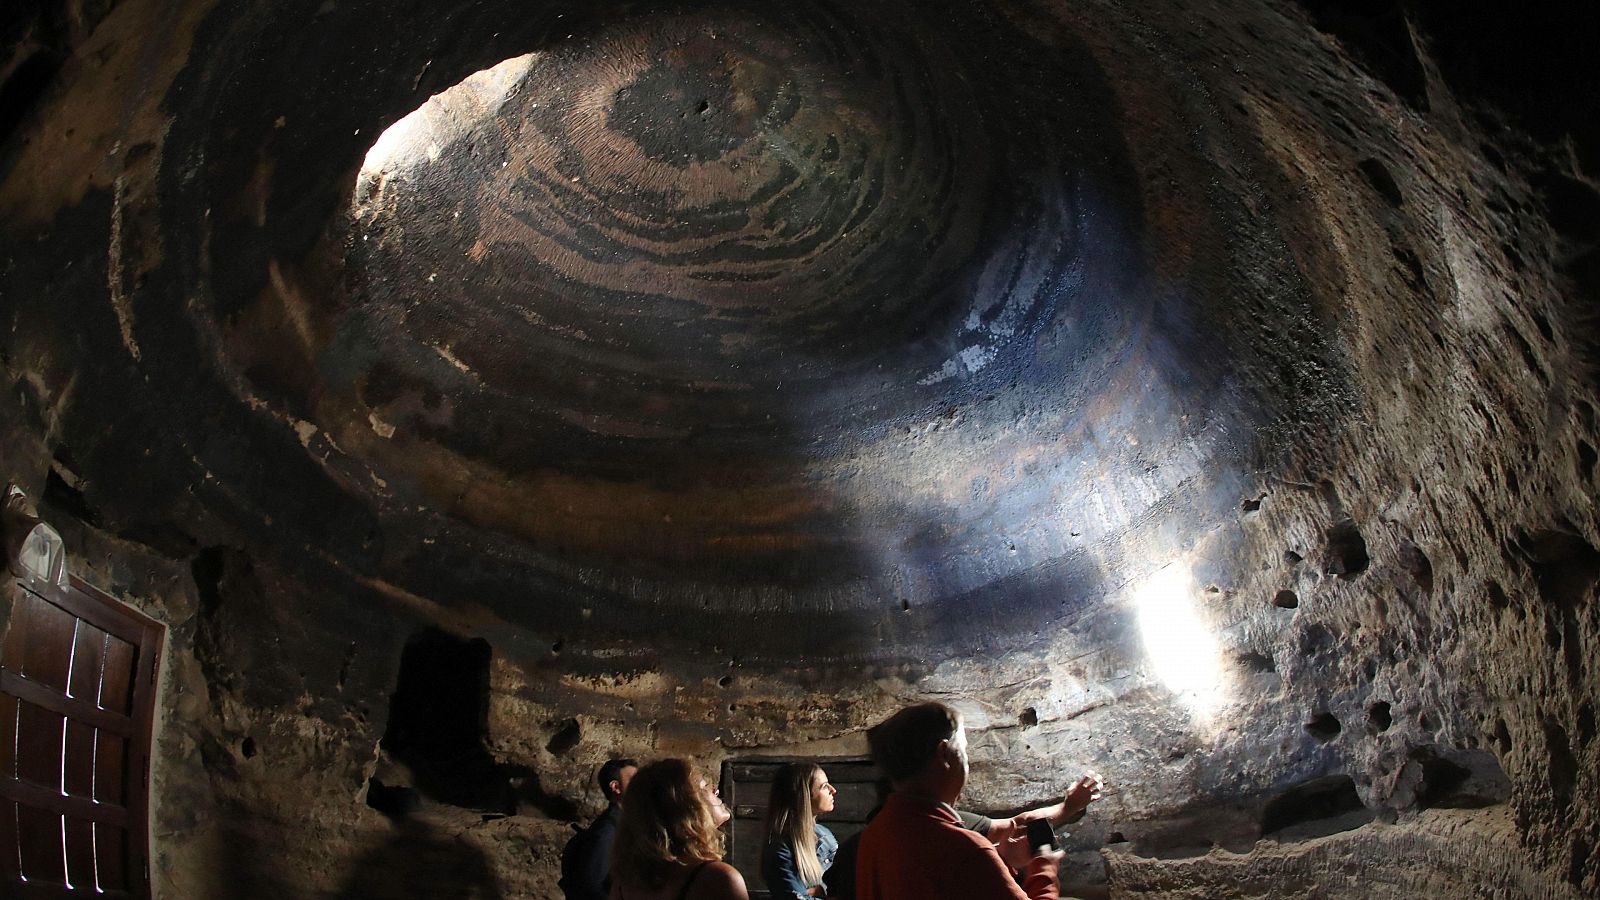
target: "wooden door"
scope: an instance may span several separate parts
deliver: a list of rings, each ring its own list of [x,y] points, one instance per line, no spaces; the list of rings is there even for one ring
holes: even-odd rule
[[[23,898],[148,898],[148,762],[155,683],[162,627],[74,576],[67,587],[19,577],[10,622],[0,653],[0,896]]]

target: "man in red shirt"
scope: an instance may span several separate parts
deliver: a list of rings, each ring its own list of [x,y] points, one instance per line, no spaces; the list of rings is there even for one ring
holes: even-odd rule
[[[867,733],[873,759],[893,785],[894,792],[862,834],[856,875],[857,897],[861,900],[1055,900],[1058,896],[1058,866],[1063,854],[1056,850],[1040,852],[1030,860],[1024,885],[1018,886],[992,843],[963,827],[952,806],[964,787],[968,773],[966,741],[960,713],[942,703],[924,703],[904,709]]]

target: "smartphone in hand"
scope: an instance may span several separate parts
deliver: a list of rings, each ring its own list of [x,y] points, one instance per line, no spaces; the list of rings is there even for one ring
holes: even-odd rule
[[[1044,850],[1050,850],[1054,849],[1055,834],[1048,820],[1043,818],[1037,818],[1028,821],[1027,830],[1030,849],[1036,854]]]

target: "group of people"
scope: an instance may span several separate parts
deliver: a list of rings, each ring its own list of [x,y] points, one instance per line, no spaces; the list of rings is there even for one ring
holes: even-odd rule
[[[833,810],[837,791],[815,762],[784,765],[773,782],[766,822],[761,874],[774,900],[808,900],[819,897],[852,900],[1051,900],[1058,897],[1058,869],[1062,854],[1051,841],[1029,840],[1030,823],[1045,822],[1052,830],[1077,818],[1100,794],[1103,784],[1095,773],[1084,774],[1065,791],[1061,802],[998,821],[954,809],[968,775],[967,743],[960,712],[940,702],[906,707],[868,732],[870,752],[890,791],[864,830],[842,844],[817,818]],[[723,859],[722,826],[732,819],[715,786],[683,759],[666,759],[643,766],[625,759],[608,761],[598,778],[610,804],[605,813],[571,840],[563,854],[561,885],[568,900],[749,900],[744,877]]]

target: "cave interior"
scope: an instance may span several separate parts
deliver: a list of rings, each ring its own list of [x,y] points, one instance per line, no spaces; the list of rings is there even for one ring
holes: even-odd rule
[[[1591,897],[1600,894],[1600,514],[1600,64],[1600,6],[1459,0],[924,0],[591,0],[11,0],[0,14],[0,477],[16,486],[0,610],[0,718],[21,730],[40,627],[15,523],[42,521],[60,537],[69,573],[161,630],[157,645],[75,624],[100,653],[150,653],[147,809],[130,806],[149,872],[127,895],[172,898],[553,897],[562,843],[604,804],[592,776],[608,757],[686,757],[725,783],[778,758],[822,759],[861,772],[865,729],[907,703],[937,698],[963,711],[972,746],[965,807],[1002,815],[1050,802],[1080,770],[1100,771],[1109,788],[1066,839],[1065,893],[1085,897]],[[41,840],[16,811],[32,775],[0,751],[0,839]],[[65,812],[55,861],[31,885],[86,885]],[[101,709],[102,727],[139,730]]]

